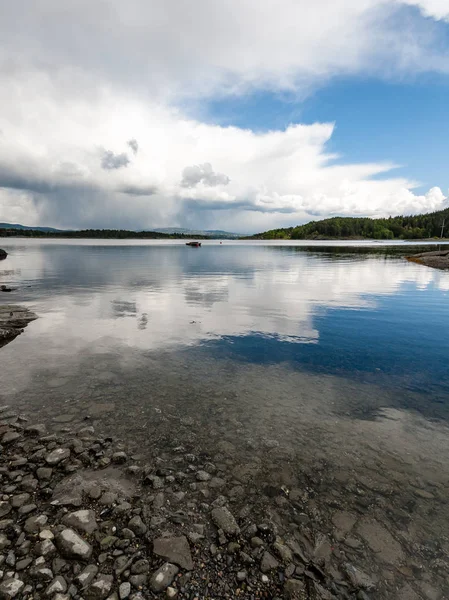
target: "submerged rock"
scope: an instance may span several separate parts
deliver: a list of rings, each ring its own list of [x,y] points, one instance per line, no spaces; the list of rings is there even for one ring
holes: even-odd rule
[[[0,307],[0,345],[3,345],[18,336],[29,323],[38,318],[35,314],[26,308],[14,305],[4,305]]]

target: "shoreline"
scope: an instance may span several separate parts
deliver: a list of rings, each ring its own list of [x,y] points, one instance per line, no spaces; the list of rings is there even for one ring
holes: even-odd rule
[[[279,483],[251,493],[268,495],[269,501],[259,505],[246,496],[245,482],[250,478],[251,465],[241,464],[231,472],[225,461],[222,465],[200,452],[190,453],[183,445],[149,460],[108,436],[100,435],[89,422],[73,424],[55,416],[60,430],[53,432],[44,424],[30,425],[25,417],[6,406],[0,408],[0,470],[3,496],[0,505],[0,599],[53,597],[57,600],[128,600],[165,597],[182,600],[216,598],[323,600],[367,600],[377,598],[423,599],[442,596],[423,576],[418,555],[410,564],[401,538],[393,537],[377,514],[365,515],[371,502],[365,493],[371,489],[377,495],[391,498],[394,490],[366,478],[367,491],[354,489],[357,499],[355,512],[348,512],[335,494],[322,488],[323,473],[310,471],[304,489],[291,489]],[[393,570],[401,586],[392,588],[385,574]],[[323,520],[330,509],[334,531],[330,532]],[[416,582],[424,592],[422,596],[411,591]],[[371,552],[378,555],[379,566],[372,563]],[[290,523],[281,516],[286,511],[290,516]],[[422,500],[430,496],[422,490]],[[270,452],[269,439],[265,451]]]

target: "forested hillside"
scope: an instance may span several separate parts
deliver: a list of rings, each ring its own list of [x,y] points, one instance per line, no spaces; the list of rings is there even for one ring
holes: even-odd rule
[[[351,217],[335,217],[319,221],[314,221],[295,227],[271,230],[260,234],[256,234],[253,238],[260,239],[323,239],[327,238],[334,239],[368,238],[373,239],[423,239],[441,236],[443,223],[445,224],[444,235],[449,231],[449,208],[438,212],[411,216],[403,216],[378,219]]]

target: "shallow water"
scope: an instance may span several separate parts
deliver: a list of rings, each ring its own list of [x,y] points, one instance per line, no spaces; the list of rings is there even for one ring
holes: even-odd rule
[[[0,266],[0,282],[19,287],[16,292],[1,295],[0,302],[26,304],[40,316],[14,342],[1,349],[0,400],[59,428],[89,417],[97,427],[122,439],[144,457],[169,456],[178,446],[223,462],[248,497],[256,496],[267,510],[275,489],[301,490],[301,508],[307,515],[319,511],[322,529],[333,535],[332,514],[339,509],[358,514],[362,550],[344,552],[371,552],[363,519],[373,519],[387,529],[402,546],[404,559],[375,552],[377,575],[400,588],[404,578],[443,591],[447,583],[449,510],[447,504],[449,473],[449,274],[405,261],[411,247],[374,244],[324,246],[263,243],[206,242],[200,250],[169,242],[43,241],[15,239],[1,244],[11,255]],[[276,510],[288,518],[280,501]]]

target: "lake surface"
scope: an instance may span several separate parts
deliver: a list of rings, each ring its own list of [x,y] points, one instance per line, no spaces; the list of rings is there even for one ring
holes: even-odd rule
[[[7,239],[0,243],[11,255],[0,264],[0,282],[17,287],[18,291],[0,296],[0,302],[28,305],[39,317],[15,341],[1,349],[0,401],[59,428],[90,418],[97,428],[118,437],[145,457],[171,453],[179,446],[223,461],[249,497],[282,514],[283,506],[272,506],[272,489],[303,490],[303,513],[320,512],[323,530],[333,531],[332,514],[337,508],[374,521],[402,544],[402,565],[374,550],[361,525],[359,533],[363,549],[345,548],[345,552],[363,553],[362,561],[378,560],[377,576],[395,589],[417,580],[419,594],[447,593],[449,508],[449,274],[405,261],[404,256],[423,246],[336,243],[326,244],[206,242],[201,249],[187,248],[182,242],[140,242]]]

